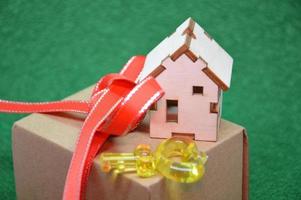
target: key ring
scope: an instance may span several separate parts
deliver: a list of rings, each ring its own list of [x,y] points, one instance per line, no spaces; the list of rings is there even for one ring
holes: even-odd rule
[[[139,177],[147,178],[153,176],[158,172],[165,177],[177,182],[188,183],[192,183],[200,180],[203,176],[205,171],[204,164],[206,163],[208,156],[203,152],[199,152],[195,143],[193,140],[187,138],[173,137],[160,143],[155,152],[152,152],[150,146],[145,144],[141,144],[137,146],[133,153],[102,153],[100,157],[100,162],[102,171],[107,172],[113,171],[117,173],[128,172],[136,172]]]
[[[172,180],[179,182],[187,183],[191,183],[195,182],[199,180],[203,177],[205,170],[204,165],[209,157],[203,152],[199,153],[196,145],[193,140],[186,138],[173,137],[164,141],[160,143],[155,152],[155,157],[156,169],[164,176]]]

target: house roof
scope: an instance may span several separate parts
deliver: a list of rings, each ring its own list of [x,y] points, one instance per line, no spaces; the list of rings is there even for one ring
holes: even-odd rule
[[[178,58],[183,54],[185,54],[194,62],[198,59],[203,60],[207,65],[202,71],[210,78],[220,87],[224,90],[227,90],[230,86],[231,77],[233,60],[231,56],[222,48],[219,45],[214,39],[212,39],[205,30],[191,19],[193,18],[189,18],[179,26],[174,33],[167,37],[159,44],[147,55],[144,67],[139,77],[140,81],[141,80],[150,75],[152,75],[153,72],[158,71],[158,67],[162,67],[162,62],[168,57],[175,61]]]

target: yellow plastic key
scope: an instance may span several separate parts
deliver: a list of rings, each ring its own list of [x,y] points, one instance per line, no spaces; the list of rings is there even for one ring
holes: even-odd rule
[[[136,171],[138,176],[143,177],[148,177],[152,176],[158,172],[165,177],[178,182],[189,183],[195,182],[201,179],[204,173],[204,165],[207,160],[207,155],[204,153],[199,153],[196,145],[192,139],[180,138],[175,137],[166,140],[159,144],[159,145],[153,154],[149,145],[138,145],[133,153],[102,153],[100,159],[101,168],[104,172],[108,172],[112,170],[116,172],[129,172]]]
[[[129,172],[136,171],[138,176],[143,177],[148,177],[152,176],[156,173],[155,166],[155,161],[149,145],[142,144],[137,146],[133,153],[102,153],[100,157],[100,162],[102,171],[107,172],[113,170],[118,173],[123,172]]]

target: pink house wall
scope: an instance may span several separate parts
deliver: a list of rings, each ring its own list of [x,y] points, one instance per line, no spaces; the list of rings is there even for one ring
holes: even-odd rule
[[[195,62],[193,62],[184,54],[175,61],[173,61],[169,58],[165,59],[162,64],[166,69],[158,76],[156,78],[159,83],[166,93],[157,103],[157,110],[150,113],[151,117],[150,122],[150,137],[167,138],[172,137],[172,133],[182,133],[195,134],[195,140],[216,141],[217,137],[217,128],[220,118],[219,113],[210,113],[210,102],[218,102],[220,89],[218,87],[207,75],[202,72],[202,70],[206,65],[203,61],[199,59]],[[178,122],[166,122],[166,99],[178,100]],[[203,95],[199,94],[193,94],[192,86],[204,86]]]

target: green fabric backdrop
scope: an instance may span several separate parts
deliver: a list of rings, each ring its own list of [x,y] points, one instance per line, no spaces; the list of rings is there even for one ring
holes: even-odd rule
[[[301,81],[301,2],[297,0],[278,1],[266,0],[230,1],[220,0],[168,1],[164,0],[146,1],[137,0],[119,1],[33,0],[29,1],[21,0],[0,0],[0,99],[35,101],[43,101],[60,99],[94,83],[104,74],[118,71],[132,55],[145,54],[172,32],[183,21],[190,16],[200,23],[234,59],[232,85],[229,91],[224,95],[223,118],[227,119],[247,127],[250,141],[250,197],[257,200],[266,199],[301,199],[301,114],[300,91]],[[0,199],[15,199],[15,195],[11,145],[11,127],[14,121],[19,119],[25,115],[0,114]]]

